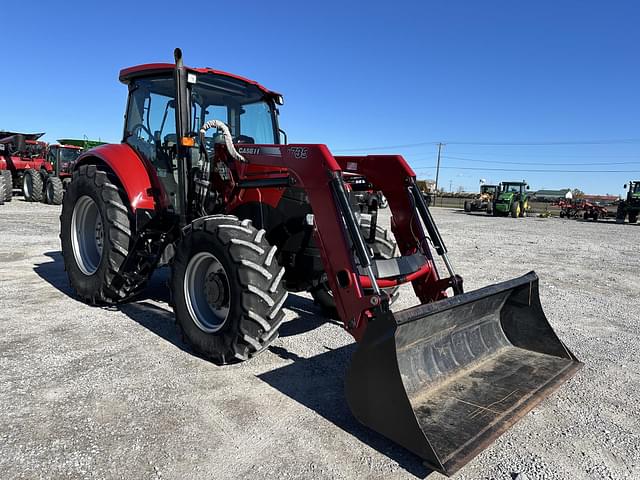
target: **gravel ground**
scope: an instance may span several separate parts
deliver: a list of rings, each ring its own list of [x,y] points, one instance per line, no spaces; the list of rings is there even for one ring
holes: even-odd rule
[[[324,320],[306,295],[291,295],[287,305],[288,320],[271,349],[243,365],[219,367],[192,355],[178,336],[167,301],[166,270],[159,270],[140,301],[112,309],[91,308],[71,298],[61,258],[58,236],[58,208],[15,200],[0,207],[0,478],[163,478],[167,479],[308,478],[443,478],[425,468],[417,457],[356,423],[343,398],[343,375],[354,347],[350,336],[337,325]],[[433,212],[460,274],[465,276],[467,291],[534,270],[539,274],[543,307],[557,333],[586,367],[456,475],[458,479],[494,479],[531,478],[565,479],[640,478],[640,389],[638,326],[640,281],[638,266],[640,226],[529,218],[516,220],[435,208]],[[408,307],[412,294],[405,290],[394,308]]]

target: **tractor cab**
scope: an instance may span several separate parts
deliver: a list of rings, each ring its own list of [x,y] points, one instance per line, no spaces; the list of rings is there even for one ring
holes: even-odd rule
[[[494,197],[499,187],[496,185],[491,185],[485,184],[481,186],[480,190],[480,194],[481,196]]]
[[[177,146],[179,137],[181,146],[188,150],[186,171],[202,167],[204,162],[203,153],[213,154],[215,145],[223,140],[216,129],[208,130],[202,138],[197,134],[206,123],[215,120],[225,123],[229,128],[234,144],[280,144],[277,105],[283,103],[282,96],[246,79],[211,69],[186,69],[186,83],[178,88],[174,75],[174,64],[152,64],[138,66],[123,70],[119,79],[130,87],[123,140],[147,161],[151,163],[168,196],[167,200],[172,210],[178,213],[186,208],[179,202],[179,167]],[[176,121],[176,105],[182,105],[181,119],[186,119],[186,125],[179,125]],[[176,99],[181,95],[189,99],[183,102]],[[183,130],[179,135],[177,129]]]
[[[629,181],[628,197],[627,201],[631,202],[634,201],[640,203],[640,181],[631,181],[630,183]]]
[[[527,183],[521,182],[502,182],[502,193],[512,194],[523,195],[528,187]]]
[[[70,177],[72,169],[74,163],[83,151],[82,147],[74,145],[58,144],[54,144],[49,146],[47,154],[47,161],[53,165],[56,176],[63,177]]]

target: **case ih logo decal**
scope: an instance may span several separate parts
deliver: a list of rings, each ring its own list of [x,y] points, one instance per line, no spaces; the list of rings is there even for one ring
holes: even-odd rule
[[[308,148],[306,147],[289,147],[288,150],[291,155],[292,155],[297,159],[307,159]]]
[[[260,148],[256,147],[240,147],[237,151],[241,154],[245,154],[258,155],[260,152]]]

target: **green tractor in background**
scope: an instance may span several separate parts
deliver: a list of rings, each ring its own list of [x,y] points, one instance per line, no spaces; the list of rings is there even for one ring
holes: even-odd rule
[[[624,223],[625,218],[628,216],[629,223],[636,223],[638,219],[638,215],[640,214],[640,180],[636,181],[631,181],[627,184],[624,185],[625,190],[628,186],[627,198],[619,201],[616,216],[616,223]]]
[[[498,194],[494,196],[493,207],[493,216],[506,216],[511,215],[512,218],[525,217],[529,208],[529,199],[527,191],[529,187],[525,180],[521,182],[501,182]]]

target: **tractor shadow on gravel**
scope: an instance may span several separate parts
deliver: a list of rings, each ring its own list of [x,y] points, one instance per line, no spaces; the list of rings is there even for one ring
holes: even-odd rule
[[[403,468],[418,477],[423,478],[430,474],[431,470],[424,466],[421,459],[377,433],[361,425],[352,415],[346,402],[343,379],[346,369],[356,345],[352,344],[306,359],[282,347],[272,345],[268,348],[272,353],[293,363],[257,376],[262,380],[289,397],[313,410],[326,419],[371,447],[394,460]],[[166,305],[158,305],[154,302],[168,303],[170,299],[167,284],[170,275],[169,268],[161,268],[154,273],[146,288],[138,298],[131,302],[106,308],[122,312],[134,321],[186,353],[197,356],[183,340],[175,324],[172,310]],[[285,307],[297,315],[280,326],[280,338],[299,335],[315,329],[329,322],[339,324],[334,320],[325,319],[311,299],[290,293]],[[40,277],[65,295],[76,300],[67,278],[61,252],[52,251],[44,254],[52,260],[35,265],[34,270]]]
[[[312,410],[360,441],[396,462],[404,469],[419,478],[426,478],[433,471],[424,465],[421,459],[383,436],[361,425],[352,414],[347,404],[344,392],[344,380],[346,369],[357,346],[351,344],[346,346],[334,349],[327,348],[326,352],[310,358],[304,358],[284,348],[272,345],[269,350],[283,359],[292,361],[292,363],[268,372],[258,375],[260,379],[287,396]],[[288,322],[292,324],[298,321]]]
[[[156,270],[152,276],[143,292],[131,302],[104,308],[120,311],[142,326],[184,351],[195,355],[183,340],[175,324],[174,316],[171,307],[158,305],[153,302],[169,304],[170,298],[168,284],[170,277],[170,269],[165,267]],[[311,299],[290,293],[285,308],[295,313],[298,317],[284,323],[279,330],[279,337],[285,337],[299,335],[315,329],[329,322],[339,324],[338,322],[324,318],[318,308]],[[63,258],[60,251],[51,251],[44,254],[52,260],[34,265],[34,271],[43,279],[70,298],[77,300],[69,284],[64,267]]]

